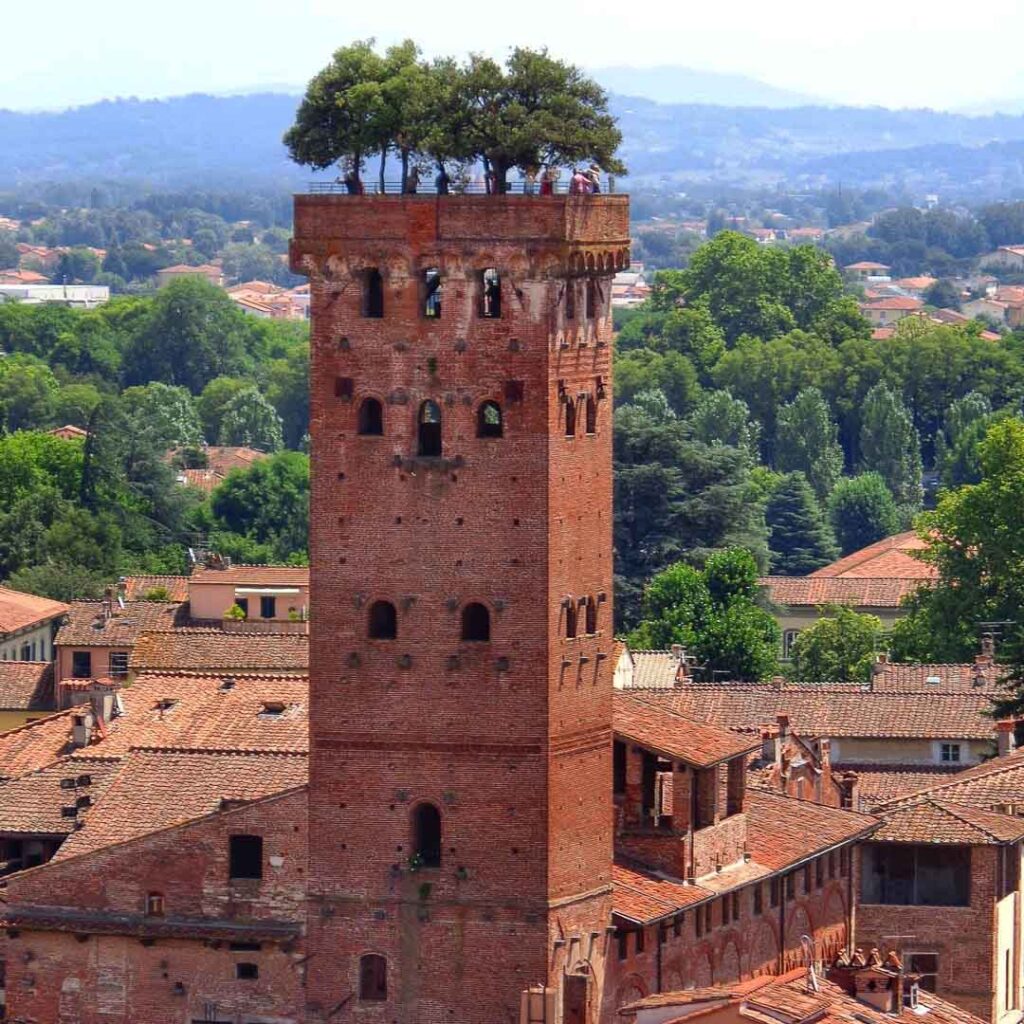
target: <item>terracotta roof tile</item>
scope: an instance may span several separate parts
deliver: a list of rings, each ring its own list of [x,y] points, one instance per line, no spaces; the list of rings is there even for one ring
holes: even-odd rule
[[[53,686],[53,665],[49,662],[28,662],[0,661],[0,709],[7,710],[48,711],[55,710]]]
[[[61,860],[123,842],[218,811],[228,802],[257,800],[303,786],[308,782],[308,760],[305,754],[258,751],[213,752],[185,750],[142,750],[130,752],[103,796],[86,816],[84,827],[75,831],[60,849],[53,860]]]
[[[903,599],[913,593],[927,581],[919,579],[893,577],[887,578],[877,578],[817,577],[812,575],[803,577],[787,577],[773,576],[760,578],[759,584],[766,589],[769,600],[780,606],[806,606],[817,607],[829,604],[837,604],[861,607],[894,608],[899,606]]]
[[[42,622],[58,617],[68,610],[68,605],[45,598],[12,590],[4,587],[0,587],[0,634],[12,633]]]
[[[920,309],[923,304],[921,299],[905,296],[895,296],[872,300],[864,304],[862,308],[869,309],[907,311]]]
[[[640,688],[655,687],[674,687],[679,667],[679,656],[671,651],[663,650],[630,650],[633,663],[633,685]]]
[[[308,635],[296,633],[227,632],[209,629],[183,629],[163,632],[147,632],[140,635],[131,654],[130,669],[135,672],[173,671],[236,672],[241,673],[266,672],[292,672],[304,674],[308,671],[309,655]]]
[[[225,477],[232,469],[247,469],[255,462],[268,458],[268,453],[244,446],[208,446],[205,450],[209,468],[221,477]]]
[[[614,696],[613,728],[615,733],[658,753],[700,767],[706,767],[747,752],[760,742],[733,732],[686,718],[668,706],[648,703],[631,691],[617,691]]]
[[[931,785],[945,781],[966,770],[960,765],[906,766],[882,763],[857,763],[843,761],[832,765],[833,772],[853,772],[857,777],[856,791],[859,809],[867,811],[881,804],[916,792]]]
[[[714,897],[714,892],[699,885],[688,885],[681,881],[668,878],[638,866],[633,866],[617,861],[613,866],[613,907],[614,913],[636,923],[648,923],[677,913],[684,908]]]
[[[235,564],[225,569],[213,569],[202,566],[196,567],[190,580],[191,585],[218,584],[229,584],[235,586],[279,586],[308,587],[310,577],[309,566],[255,565]]]
[[[788,714],[793,730],[803,737],[970,739],[992,739],[991,696],[983,691],[949,693],[871,692],[866,686],[840,685],[717,683],[687,683],[670,690],[643,690],[644,701],[661,703],[686,718],[738,731],[759,731],[762,725],[775,721],[779,713]]]
[[[1024,838],[1024,820],[1010,815],[971,807],[929,793],[924,795],[896,802],[879,811],[884,823],[871,839],[876,841],[901,843],[987,845],[1018,841]]]
[[[147,600],[146,595],[153,590],[162,589],[167,591],[167,600],[171,602],[184,602],[188,600],[189,576],[153,575],[135,575],[124,577],[125,588],[125,597],[128,602]]]
[[[879,541],[817,570],[810,575],[817,578],[824,577],[869,578],[881,579],[896,578],[930,580],[936,577],[936,569],[912,554],[924,550],[926,545],[916,533],[909,531]]]
[[[68,835],[80,825],[113,777],[119,764],[117,760],[102,758],[64,758],[51,765],[0,784],[0,831],[54,835]]]
[[[46,767],[71,752],[70,740],[71,732],[71,709],[30,722],[19,728],[0,734],[0,779],[9,779]]]
[[[1001,677],[1004,670],[1000,665],[975,663],[943,664],[914,663],[909,664],[890,663],[885,665],[878,665],[872,679],[872,689],[876,691],[905,692],[978,692],[995,693],[1002,689]]]
[[[872,815],[838,809],[765,791],[749,790],[745,798],[748,849],[755,862],[777,871],[836,846],[868,834],[878,825],[878,819]]]
[[[67,620],[56,635],[55,644],[59,646],[108,646],[131,647],[142,632],[169,628],[187,623],[187,606],[179,602],[128,601],[123,610],[114,604],[113,614],[105,621],[102,601],[75,601],[70,607]]]

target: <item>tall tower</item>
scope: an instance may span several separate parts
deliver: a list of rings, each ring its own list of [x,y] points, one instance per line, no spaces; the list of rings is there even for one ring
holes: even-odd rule
[[[628,262],[628,202],[625,196],[298,196],[291,262],[312,284],[311,735],[308,1020],[473,1024],[595,1024],[611,911],[612,485],[611,276]]]

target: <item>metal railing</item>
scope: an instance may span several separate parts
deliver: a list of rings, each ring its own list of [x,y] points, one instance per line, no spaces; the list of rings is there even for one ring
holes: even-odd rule
[[[311,181],[308,186],[308,194],[353,195],[403,195],[401,180],[384,181],[383,190],[379,181],[366,179],[361,182],[362,192],[351,192],[345,181]],[[540,181],[530,184],[524,181],[516,181],[507,183],[502,194],[528,195],[540,197],[546,194],[569,194],[570,182],[566,179],[553,182],[551,193],[543,193]],[[484,182],[479,181],[466,182],[451,180],[446,195],[491,195]],[[405,191],[406,195],[439,195],[435,181],[421,181],[413,192]],[[601,193],[615,193],[615,179],[610,176],[601,182]]]

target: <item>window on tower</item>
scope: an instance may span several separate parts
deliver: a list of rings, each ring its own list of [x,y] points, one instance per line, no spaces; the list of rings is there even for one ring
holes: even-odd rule
[[[380,639],[391,640],[397,638],[397,615],[395,606],[387,601],[376,601],[369,607],[368,630],[370,639]]]
[[[565,296],[565,315],[566,319],[574,319],[575,315],[575,304],[576,280],[570,279],[566,281]]]
[[[500,438],[503,434],[503,426],[501,408],[495,401],[485,401],[478,407],[477,418],[477,436],[483,438]]]
[[[566,607],[566,638],[571,639],[577,637],[577,608],[574,601],[571,597]]]
[[[442,281],[440,270],[436,268],[428,268],[423,273],[423,293],[424,297],[423,314],[426,318],[437,319],[441,317],[442,299]]]
[[[383,434],[383,405],[377,398],[367,397],[361,402],[358,413],[358,434],[363,435],[373,435],[378,436]]]
[[[383,1001],[387,999],[387,962],[385,957],[379,954],[366,954],[360,957],[359,990],[359,1000],[364,1001]]]
[[[488,268],[480,272],[479,286],[480,290],[480,314],[482,318],[496,319],[501,317],[501,302],[502,296],[500,276],[496,268]]]
[[[597,404],[596,400],[592,395],[588,395],[586,400],[585,417],[585,432],[591,435],[596,433],[597,415]]]
[[[423,867],[439,867],[441,863],[442,841],[441,816],[437,807],[429,803],[421,803],[413,809],[413,853]]]
[[[440,407],[433,400],[428,400],[421,403],[418,419],[418,455],[422,457],[440,457],[442,453],[442,436],[441,431],[442,423]]]
[[[382,318],[384,314],[384,292],[382,276],[377,268],[370,268],[364,272],[363,315],[368,318]]]
[[[462,641],[490,641],[490,615],[486,606],[478,602],[467,604],[462,613]]]
[[[586,318],[593,319],[597,316],[599,293],[596,279],[592,277],[588,277],[586,283]]]
[[[585,606],[585,633],[594,635],[597,631],[597,605],[593,597],[588,597]]]
[[[565,437],[574,437],[576,433],[576,407],[575,402],[572,398],[568,398],[565,403]]]

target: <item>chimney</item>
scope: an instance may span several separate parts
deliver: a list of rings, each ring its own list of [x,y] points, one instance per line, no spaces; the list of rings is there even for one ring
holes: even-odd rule
[[[779,750],[777,726],[771,725],[767,725],[762,727],[760,732],[761,738],[761,759],[767,763],[777,763]]]
[[[676,685],[681,685],[687,682],[688,676],[685,652],[685,648],[679,644],[674,644],[670,646],[670,651],[677,663],[676,671],[674,681]]]
[[[101,603],[102,615],[104,623],[108,622],[112,618],[113,598],[113,587],[107,586],[104,592],[104,596]]]
[[[770,685],[773,690],[780,691],[783,689],[786,681],[784,676],[779,675],[772,677]]]
[[[997,755],[1002,756],[1012,753],[1016,747],[1016,739],[1015,735],[1016,721],[1007,719],[999,721],[995,724],[995,728],[997,735]]]
[[[790,722],[788,714],[784,713],[777,713],[776,718],[780,739],[786,739],[789,734],[789,726]]]
[[[830,768],[831,764],[830,758],[831,754],[830,749],[830,738],[824,737],[819,740],[819,756],[820,764],[822,769]]]
[[[987,633],[982,636],[981,643],[981,656],[987,659],[987,663],[990,664],[994,661],[995,653],[995,636],[991,633]]]
[[[94,720],[93,711],[86,705],[72,715],[72,745],[76,748],[82,748],[88,745]]]

